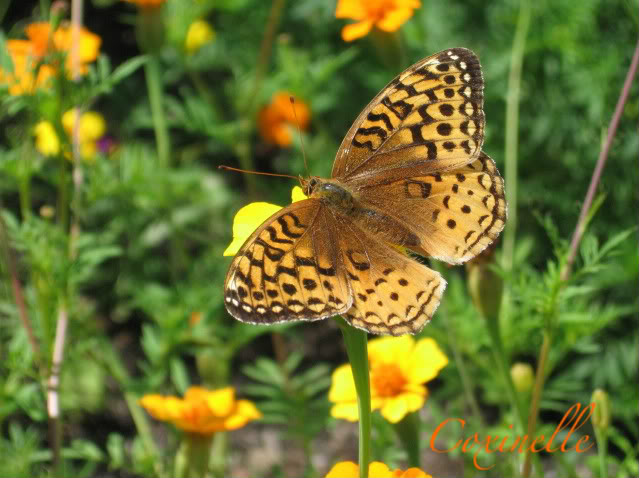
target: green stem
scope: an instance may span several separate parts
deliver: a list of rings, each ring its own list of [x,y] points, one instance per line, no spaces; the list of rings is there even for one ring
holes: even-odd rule
[[[599,471],[600,478],[606,478],[608,473],[607,470],[607,466],[606,462],[607,458],[607,436],[605,431],[601,430],[595,426],[594,428],[595,432],[595,436],[597,444],[599,464],[600,473]]]
[[[418,412],[408,413],[401,421],[395,424],[395,429],[404,447],[408,454],[408,463],[410,467],[421,468],[420,451],[420,437],[419,432],[420,418]]]
[[[220,432],[215,434],[212,446],[211,461],[210,466],[213,476],[218,477],[222,477],[227,476],[226,470],[227,466],[228,447],[229,443],[228,437],[228,433],[224,432]]]
[[[552,340],[550,331],[547,328],[544,332],[542,345],[540,350],[538,366],[536,373],[536,377],[532,397],[531,406],[529,412],[527,434],[530,437],[534,436],[536,426],[536,422],[539,410],[539,405],[545,378],[545,372],[546,364],[551,346]],[[531,469],[531,452],[529,448],[526,453],[522,474],[523,478],[529,477]]]
[[[520,6],[518,19],[511,52],[511,59],[506,106],[505,153],[505,178],[507,202],[509,206],[509,215],[504,234],[504,266],[507,273],[511,270],[513,263],[514,250],[517,220],[517,177],[518,133],[519,108],[522,68],[525,45],[531,17],[530,0],[520,0]]]
[[[499,329],[499,323],[497,318],[486,318],[485,322],[487,326],[492,343],[492,347],[496,363],[500,373],[505,383],[508,396],[512,409],[514,410],[518,420],[520,428],[523,431],[526,427],[526,419],[523,407],[515,389],[509,369],[509,362],[506,357],[503,346]]]
[[[58,224],[65,230],[67,229],[69,209],[68,186],[68,179],[67,164],[64,158],[60,157],[58,161],[60,170],[59,171],[58,197],[57,210],[57,214]]]
[[[170,145],[168,129],[165,115],[163,107],[163,92],[161,71],[159,61],[159,56],[155,53],[151,53],[148,60],[145,64],[145,74],[146,78],[153,123],[159,162],[163,166],[169,166],[170,156]]]
[[[209,459],[213,435],[203,435],[195,433],[186,433],[183,439],[186,445],[187,471],[186,477],[206,477],[208,473]]]
[[[367,336],[366,332],[350,326],[340,317],[336,316],[335,318],[342,332],[352,370],[357,396],[359,415],[359,472],[360,478],[368,478],[368,471],[370,460],[371,422],[371,408],[369,366],[368,362],[367,343]]]

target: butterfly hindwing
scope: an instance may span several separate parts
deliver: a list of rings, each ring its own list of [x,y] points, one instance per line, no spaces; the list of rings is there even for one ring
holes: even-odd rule
[[[351,295],[336,247],[336,241],[332,236],[335,230],[332,217],[321,202],[315,199],[308,199],[290,205],[279,211],[261,225],[245,243],[233,259],[225,283],[225,301],[227,309],[235,318],[248,323],[269,324],[291,320],[316,320],[342,313],[351,307]]]
[[[436,54],[417,63],[398,76],[374,98],[358,117],[344,139],[336,156],[332,176],[346,182],[352,179],[384,174],[390,169],[419,166],[424,172],[449,169],[467,164],[478,154],[483,142],[484,121],[483,104],[483,78],[478,60],[474,53],[464,48],[454,48]]]
[[[445,281],[439,274],[405,255],[399,250],[380,240],[351,222],[344,221],[341,226],[346,234],[340,237],[340,247],[353,296],[353,305],[343,316],[354,326],[375,334],[401,335],[408,333],[413,334],[419,332],[431,318],[437,308],[446,285]]]

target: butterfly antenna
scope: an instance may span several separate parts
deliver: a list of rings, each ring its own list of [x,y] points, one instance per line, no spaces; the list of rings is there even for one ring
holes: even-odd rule
[[[295,104],[295,98],[292,96],[290,96],[290,100],[295,120],[300,140],[301,147],[303,155],[304,163],[307,177],[310,177],[309,169],[308,168],[304,145],[302,137],[301,129],[299,121],[296,113]]]
[[[299,179],[296,177],[291,175],[271,173],[259,172],[240,169],[227,166],[223,165],[219,165],[217,169],[220,169],[238,172],[249,174],[263,175],[267,176],[286,177],[286,178]]]

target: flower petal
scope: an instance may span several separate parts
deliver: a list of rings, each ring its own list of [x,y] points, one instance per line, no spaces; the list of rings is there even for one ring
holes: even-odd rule
[[[408,407],[408,403],[404,395],[399,396],[388,399],[382,408],[381,411],[382,416],[387,420],[392,423],[396,423],[403,419],[405,415],[409,412]]]
[[[329,471],[325,478],[359,478],[359,469],[358,465],[351,461],[337,462]]]
[[[336,7],[335,18],[349,18],[357,20],[362,20],[368,17],[368,12],[365,5],[365,0],[339,0]]]
[[[401,8],[395,9],[389,12],[380,20],[374,25],[381,30],[388,32],[392,32],[396,31],[409,19],[413,16],[413,9],[409,7],[410,8]]]
[[[431,380],[437,376],[440,370],[448,364],[448,359],[433,338],[425,338],[418,341],[410,354],[405,371],[410,382],[420,384]]]
[[[355,40],[364,36],[369,33],[372,27],[373,23],[370,19],[356,23],[347,25],[343,27],[342,32],[342,37],[344,41],[349,42]]]
[[[223,417],[231,414],[235,405],[235,391],[233,387],[226,387],[221,389],[212,391],[206,394],[205,400],[212,415],[219,417]]]
[[[344,364],[335,370],[332,375],[332,379],[328,397],[330,402],[349,402],[356,401],[357,397],[357,394],[351,367],[349,364]]]
[[[407,358],[412,350],[414,345],[414,340],[409,334],[397,337],[385,337],[369,341],[368,348],[369,359],[371,363],[371,367],[375,367],[375,363],[394,363],[401,364],[402,360]]]
[[[292,197],[292,203],[293,203],[304,200],[309,198],[304,194],[304,193],[301,187],[297,186],[294,186],[292,190],[291,199]]]
[[[381,462],[375,461],[370,463],[369,468],[369,478],[390,478],[392,473],[389,467],[385,464]]]
[[[255,202],[241,208],[235,216],[233,226],[233,240],[224,252],[223,256],[232,256],[236,254],[247,239],[263,222],[282,208],[273,204],[262,202]]]

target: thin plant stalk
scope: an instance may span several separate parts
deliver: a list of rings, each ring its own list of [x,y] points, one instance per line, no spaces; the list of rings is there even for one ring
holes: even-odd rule
[[[367,333],[361,330],[350,326],[340,317],[335,317],[343,335],[353,375],[357,396],[359,416],[359,474],[360,478],[368,478],[368,471],[370,460],[371,424],[371,411],[370,380],[367,347]]]
[[[156,52],[152,52],[149,56],[148,60],[145,64],[145,73],[155,137],[159,163],[166,168],[170,163],[170,141],[166,118],[163,106],[164,101],[163,94],[162,75],[158,56]]]
[[[47,382],[47,410],[49,419],[50,427],[49,427],[53,460],[53,468],[58,476],[62,475],[61,451],[62,443],[62,427],[60,415],[59,398],[59,379],[63,356],[66,333],[68,322],[68,312],[65,304],[59,304],[53,352],[50,373]]]
[[[508,84],[508,90],[506,102],[505,151],[505,178],[507,202],[509,207],[509,215],[504,234],[504,268],[508,272],[512,269],[517,223],[517,181],[519,106],[521,89],[522,68],[526,39],[528,33],[531,16],[531,9],[529,0],[520,0],[519,14],[511,52],[511,60]]]
[[[578,221],[574,231],[566,262],[561,274],[561,278],[564,283],[570,278],[572,264],[576,256],[577,250],[584,231],[587,218],[598,185],[625,105],[629,95],[633,80],[636,75],[639,64],[639,40],[638,40],[622,89],[621,93],[611,120],[607,136],[597,161]],[[529,415],[527,435],[532,437],[535,431],[540,399],[543,388],[545,376],[545,366],[552,343],[551,331],[546,329],[539,355],[539,360]],[[527,450],[522,476],[526,478],[530,475],[531,461],[531,453]]]

